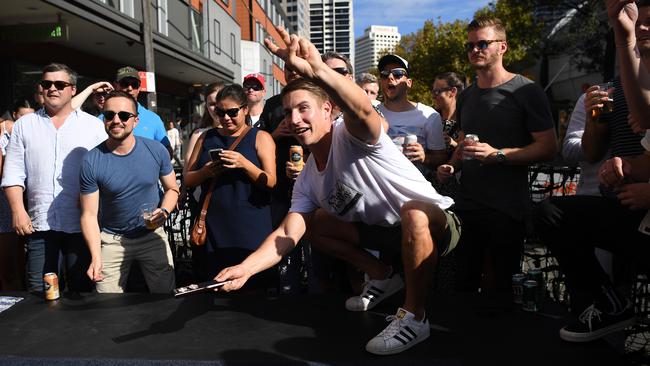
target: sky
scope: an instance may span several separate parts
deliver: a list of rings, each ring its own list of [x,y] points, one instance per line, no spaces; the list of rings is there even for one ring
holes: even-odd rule
[[[495,0],[353,0],[354,32],[355,39],[360,37],[368,26],[373,25],[397,26],[400,34],[405,35],[416,31],[421,28],[426,20],[432,19],[436,22],[439,16],[443,22],[449,22],[458,19],[471,19],[475,11]]]

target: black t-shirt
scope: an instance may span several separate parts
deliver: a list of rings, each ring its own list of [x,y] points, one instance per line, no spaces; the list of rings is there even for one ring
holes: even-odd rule
[[[517,75],[510,80],[494,88],[481,89],[475,83],[462,92],[458,99],[457,117],[460,128],[465,134],[476,134],[481,142],[487,143],[496,149],[525,147],[533,141],[531,132],[539,132],[554,128],[554,122],[547,97],[539,86],[521,75]],[[456,201],[456,208],[468,210],[486,208],[496,209],[518,220],[522,220],[528,208],[529,200],[527,165],[482,164],[477,160],[462,160],[461,186]]]

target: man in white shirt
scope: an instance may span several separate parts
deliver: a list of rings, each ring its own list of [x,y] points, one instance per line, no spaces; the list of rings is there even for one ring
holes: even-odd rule
[[[399,353],[428,338],[429,327],[424,308],[428,285],[438,256],[445,255],[455,247],[459,234],[459,223],[452,212],[446,211],[454,202],[451,198],[439,195],[416,168],[406,159],[383,131],[382,118],[373,107],[362,89],[322,61],[316,47],[308,41],[280,29],[281,36],[291,47],[282,49],[267,41],[267,47],[303,77],[288,84],[282,91],[286,122],[298,141],[310,149],[311,154],[294,186],[291,210],[279,227],[266,238],[257,250],[237,266],[226,268],[215,279],[219,281],[232,280],[222,288],[227,291],[240,289],[251,276],[275,264],[294,247],[308,230],[312,242],[320,249],[349,262],[367,273],[370,279],[362,296],[350,298],[345,304],[349,310],[362,311],[368,310],[399,288],[399,277],[390,266],[383,263],[362,248],[362,244],[372,243],[401,251],[406,278],[406,300],[385,330],[368,342],[365,350],[380,355]],[[332,105],[330,98],[345,112],[344,123],[331,124]]]
[[[442,129],[443,125],[439,113],[425,104],[412,102],[408,98],[408,92],[412,85],[412,81],[409,77],[409,69],[408,62],[399,56],[390,54],[384,56],[379,60],[378,67],[380,71],[380,83],[384,100],[378,107],[388,122],[389,126],[388,134],[397,146],[403,146],[403,153],[425,174],[435,171],[439,165],[445,163],[447,159],[446,150]],[[417,141],[405,144],[406,135],[417,135]]]
[[[168,123],[167,136],[170,142],[171,147],[173,152],[172,157],[176,162],[178,166],[182,167],[181,154],[182,141],[178,129],[176,129],[173,121],[169,121]]]
[[[264,100],[266,92],[265,85],[265,79],[263,75],[259,73],[253,73],[245,76],[243,82],[243,87],[247,97],[248,115],[250,118],[252,126],[259,127],[259,120],[264,108]]]
[[[11,208],[14,228],[18,234],[27,236],[27,271],[28,289],[33,292],[43,292],[43,274],[50,272],[58,273],[59,251],[64,254],[66,269],[65,275],[70,291],[89,291],[93,287],[84,273],[90,262],[90,256],[80,231],[79,188],[79,173],[82,160],[87,152],[106,139],[106,134],[100,120],[78,109],[74,110],[71,105],[72,96],[76,93],[77,74],[64,64],[50,64],[44,68],[40,84],[43,90],[44,108],[21,118],[16,122],[8,148],[2,184]],[[27,210],[23,203],[23,191],[27,193]]]

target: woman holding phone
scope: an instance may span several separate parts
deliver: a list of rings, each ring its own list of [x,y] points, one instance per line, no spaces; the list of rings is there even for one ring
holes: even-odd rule
[[[249,129],[246,123],[247,108],[245,90],[239,85],[226,85],[217,95],[214,111],[218,118],[220,127],[206,131],[199,139],[187,165],[191,167],[185,177],[185,183],[188,187],[201,186],[202,190],[200,201],[202,205],[213,178],[217,177],[207,210],[206,224],[207,228],[205,261],[200,272],[201,281],[211,279],[222,269],[238,263],[250,254],[272,230],[269,203],[271,190],[276,184],[275,144],[270,134],[252,127],[244,136],[234,151],[228,150],[229,146],[243,133]]]

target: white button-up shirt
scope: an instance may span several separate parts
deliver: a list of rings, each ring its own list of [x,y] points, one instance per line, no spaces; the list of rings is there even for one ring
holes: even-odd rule
[[[60,128],[56,129],[44,109],[21,117],[14,126],[7,151],[2,182],[2,187],[20,186],[26,189],[28,204],[28,212],[36,231],[52,230],[73,233],[80,232],[79,183],[79,172],[85,153],[107,139],[103,123],[98,119],[80,110],[76,110],[71,113]]]

